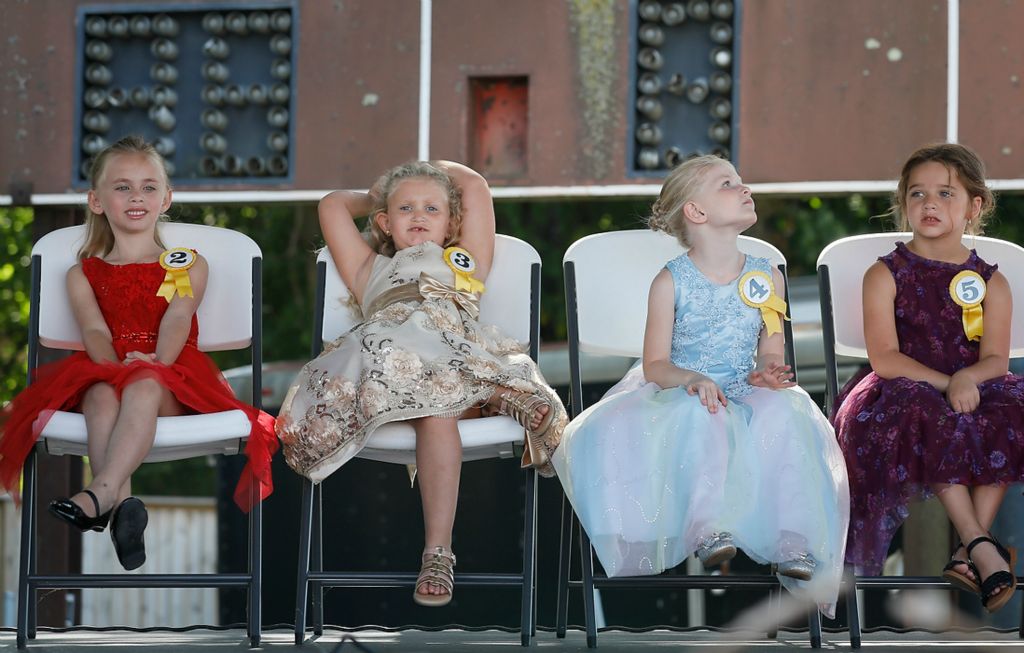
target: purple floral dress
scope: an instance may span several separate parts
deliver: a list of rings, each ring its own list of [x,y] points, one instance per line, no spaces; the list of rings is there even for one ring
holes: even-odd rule
[[[1024,482],[1024,377],[1009,375],[980,384],[980,405],[973,413],[954,413],[943,394],[929,384],[901,377],[886,380],[870,372],[851,380],[841,394],[833,420],[849,471],[851,504],[847,559],[860,573],[879,574],[893,536],[908,514],[909,501],[930,494],[929,484],[944,483],[972,486]],[[927,366],[949,375],[978,361],[980,342],[967,340],[963,328],[961,307],[953,301],[948,290],[953,277],[962,270],[974,270],[988,281],[997,267],[981,260],[973,250],[964,264],[937,262],[914,254],[901,242],[894,252],[879,259],[891,270],[896,283],[895,314],[900,351]]]

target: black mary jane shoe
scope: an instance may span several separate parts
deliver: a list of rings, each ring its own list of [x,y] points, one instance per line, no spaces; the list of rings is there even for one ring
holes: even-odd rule
[[[49,505],[48,509],[51,514],[84,532],[91,530],[101,533],[107,526],[111,516],[111,511],[101,514],[98,499],[91,490],[86,489],[81,492],[86,494],[94,504],[96,516],[90,517],[76,504],[69,498],[54,499]]]
[[[129,497],[117,506],[111,518],[110,535],[119,561],[125,570],[131,571],[141,566],[146,560],[144,537],[144,531],[148,523],[148,514],[144,504],[141,500],[135,497]]]

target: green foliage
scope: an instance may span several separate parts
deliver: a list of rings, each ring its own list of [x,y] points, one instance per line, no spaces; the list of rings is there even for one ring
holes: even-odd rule
[[[256,241],[263,253],[262,273],[263,299],[263,361],[308,358],[312,336],[311,321],[315,289],[315,251],[324,244],[313,205],[289,206],[281,205],[227,206],[180,205],[172,211],[175,221],[225,227],[245,233]],[[243,352],[223,352],[213,356],[222,369],[249,363],[248,355]],[[201,251],[201,242],[195,245]]]
[[[0,406],[6,403],[25,386],[27,379],[27,345],[31,279],[30,266],[30,256],[32,241],[32,210],[25,208],[5,208],[0,208],[0,232],[4,233],[6,242],[0,251]]]

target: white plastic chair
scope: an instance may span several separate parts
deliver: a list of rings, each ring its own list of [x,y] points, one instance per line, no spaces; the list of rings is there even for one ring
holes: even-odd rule
[[[878,258],[893,251],[897,242],[907,242],[913,238],[912,232],[891,232],[855,236],[839,239],[826,246],[819,255],[817,263],[825,356],[826,388],[826,411],[830,415],[839,392],[837,364],[838,355],[867,360],[863,318],[862,284],[865,272]],[[989,237],[964,236],[963,245],[975,249],[980,257],[989,263],[998,264],[1000,272],[1007,278],[1015,299],[1011,324],[1010,358],[1024,357],[1024,248],[1011,242]],[[847,604],[851,646],[859,649],[861,638],[856,589],[866,587],[881,589],[956,589],[939,577],[855,577],[849,568],[845,580],[850,587]],[[1024,638],[1024,613],[1019,634]]]
[[[24,467],[17,645],[21,648],[36,635],[36,590],[56,588],[173,587],[240,587],[248,589],[248,636],[253,647],[260,643],[261,521],[262,509],[259,503],[250,511],[248,569],[244,574],[88,574],[68,577],[40,575],[37,570],[35,455],[38,450],[53,455],[87,456],[85,421],[81,413],[57,411],[47,423]],[[210,264],[209,283],[197,313],[200,326],[198,346],[203,351],[251,349],[255,389],[261,388],[261,252],[257,244],[246,235],[231,230],[200,225],[165,223],[158,228],[167,248],[183,246],[196,248]],[[38,347],[69,350],[84,350],[80,333],[72,313],[65,284],[66,271],[77,262],[76,254],[84,239],[85,227],[79,226],[56,230],[45,235],[32,248],[32,288],[29,349],[30,370],[38,365]],[[158,418],[154,446],[144,462],[168,461],[212,454],[241,454],[251,426],[243,410],[233,410],[216,413]],[[254,390],[251,404],[260,407],[261,395]]]
[[[532,246],[522,240],[498,234],[496,238],[493,262],[480,303],[480,323],[496,325],[504,333],[522,343],[528,343],[531,357],[537,359],[539,344],[540,256]],[[295,628],[295,644],[301,644],[305,639],[307,598],[312,589],[313,630],[318,637],[323,631],[323,588],[339,586],[380,587],[414,587],[417,573],[322,571],[322,486],[303,478]],[[536,472],[531,468],[525,470],[526,495],[525,502],[523,570],[521,574],[455,574],[456,586],[520,586],[522,593],[521,638],[523,646],[529,646],[535,630],[534,603],[536,540]],[[322,350],[324,342],[331,342],[362,321],[347,305],[349,294],[326,247],[317,256],[318,283],[313,345],[314,358]],[[464,461],[498,458],[512,458],[522,454],[525,433],[523,428],[509,416],[459,420]],[[398,464],[415,464],[415,431],[407,423],[391,423],[376,429],[357,457]]]
[[[575,416],[584,411],[580,359],[581,352],[636,358],[642,357],[649,285],[667,262],[686,251],[673,236],[649,230],[629,230],[596,234],[582,238],[569,247],[563,258],[566,293],[571,385],[571,414]],[[567,625],[568,592],[569,586],[582,588],[587,642],[589,648],[597,647],[594,587],[683,587],[691,589],[722,588],[767,588],[774,594],[779,589],[775,576],[665,576],[617,578],[594,577],[593,554],[588,535],[579,527],[582,577],[580,581],[569,580],[569,572],[573,534],[576,517],[567,499],[563,495],[556,626],[557,637],[565,637]],[[752,237],[740,236],[738,246],[746,254],[766,258],[786,276],[786,262],[781,252],[769,243]],[[821,648],[820,617],[815,609],[808,613],[811,647]],[[785,320],[786,359],[794,365],[791,323]],[[788,289],[784,289],[784,299],[788,300]]]

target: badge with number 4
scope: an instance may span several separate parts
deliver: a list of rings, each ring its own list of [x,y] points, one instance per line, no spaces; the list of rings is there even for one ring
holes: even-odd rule
[[[745,274],[739,279],[738,290],[740,297],[745,304],[754,308],[760,309],[768,336],[782,331],[781,320],[785,318],[787,308],[786,304],[775,292],[773,280],[769,274],[758,269]]]
[[[745,274],[740,282],[740,288],[743,300],[749,305],[756,307],[768,302],[774,291],[774,285],[771,278],[764,272],[756,271]]]

